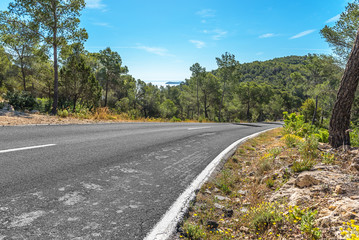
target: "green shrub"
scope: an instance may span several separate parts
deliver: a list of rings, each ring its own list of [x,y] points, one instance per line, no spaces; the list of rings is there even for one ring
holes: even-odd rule
[[[47,98],[38,98],[36,99],[37,103],[37,110],[38,110],[42,113],[46,113],[51,111],[52,105],[52,100],[51,100]]]
[[[216,183],[215,183],[218,188],[225,194],[230,194],[231,192],[230,186],[234,184],[233,183],[232,172],[228,169],[226,169],[222,171],[219,178],[217,179]]]
[[[326,129],[319,129],[317,133],[314,134],[317,138],[319,142],[326,143],[328,143],[329,133],[330,132]]]
[[[251,208],[250,212],[248,214],[248,222],[250,223],[250,227],[254,230],[258,232],[265,232],[265,230],[273,226],[274,225],[280,225],[280,224],[283,220],[283,216],[279,207],[277,203],[270,203],[266,202],[260,204],[255,207]]]
[[[200,227],[196,225],[186,222],[183,227],[184,234],[188,239],[195,240],[200,240],[206,237],[206,235],[203,229]]]
[[[317,210],[314,211],[308,210],[302,215],[301,219],[301,223],[300,227],[301,231],[307,235],[309,239],[320,239],[321,235],[321,231],[316,227],[314,226],[315,224],[315,219],[317,214]]]
[[[291,168],[293,172],[299,172],[311,170],[310,169],[315,165],[315,161],[311,159],[303,159],[305,160],[297,161],[299,160],[294,161],[292,166]]]
[[[57,115],[64,118],[68,117],[68,115],[69,115],[67,110],[65,109],[63,110],[58,110]]]
[[[181,119],[177,118],[178,117],[173,116],[170,121],[171,122],[181,122]]]
[[[283,139],[287,147],[291,148],[295,147],[300,144],[299,143],[303,142],[303,139],[293,134],[288,134],[284,135],[282,139]]]
[[[309,136],[307,136],[303,142],[299,143],[298,148],[299,152],[304,159],[313,159],[317,157],[318,155],[318,139],[313,135]]]
[[[15,110],[23,110],[21,111],[27,110],[31,111],[37,107],[37,102],[35,98],[28,92],[23,92],[7,92],[6,96],[5,94],[5,99],[8,100],[9,104],[13,106]]]

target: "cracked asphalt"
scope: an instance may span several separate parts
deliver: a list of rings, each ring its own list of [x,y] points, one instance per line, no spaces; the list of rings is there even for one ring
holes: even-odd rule
[[[143,239],[177,198],[203,169],[223,150],[238,139],[269,128],[279,127],[280,123],[231,124],[162,123],[115,123],[111,124],[27,126],[0,127],[0,240],[19,239]],[[26,149],[31,146],[36,148]]]

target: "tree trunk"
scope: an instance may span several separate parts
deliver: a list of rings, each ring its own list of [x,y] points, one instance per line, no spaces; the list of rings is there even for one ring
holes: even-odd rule
[[[197,79],[197,115],[198,113],[197,117],[199,120],[200,112],[199,97],[198,94],[198,76]]]
[[[54,44],[53,47],[53,51],[54,57],[53,55],[54,63],[54,88],[53,103],[52,114],[55,115],[57,114],[58,102],[58,67],[57,50],[57,44]],[[56,38],[55,36],[54,38]]]
[[[226,86],[226,82],[225,80],[223,87],[222,97],[221,100],[219,108],[219,114],[218,121],[221,122],[221,111],[223,104],[225,92]]]
[[[350,141],[348,129],[349,129],[350,123],[351,108],[354,101],[355,94],[357,87],[359,79],[359,31],[357,34],[355,42],[347,63],[341,82],[337,95],[337,98],[333,108],[332,115],[330,120],[329,133],[329,142],[332,147],[336,148],[343,145],[350,145]]]
[[[318,107],[318,96],[317,94],[315,101],[315,108],[312,119],[312,125],[314,125],[316,120],[316,116]]]
[[[22,76],[23,84],[23,88],[25,92],[26,90],[26,76],[24,66],[23,60],[21,58],[20,60],[20,64]]]
[[[57,40],[57,27],[58,29],[57,23],[58,19],[56,14],[57,10],[56,2],[53,2],[53,13],[54,19],[53,36],[53,40],[52,38],[53,44],[53,50],[54,70],[54,88],[53,103],[52,114],[55,115],[57,114],[58,102],[58,68],[57,49],[58,45]]]
[[[108,75],[106,81],[105,97],[105,102],[104,107],[108,106],[107,105],[108,90],[109,84]]]
[[[204,108],[205,118],[208,119],[208,112],[207,107],[208,109],[207,102],[207,96],[208,95],[204,94]]]

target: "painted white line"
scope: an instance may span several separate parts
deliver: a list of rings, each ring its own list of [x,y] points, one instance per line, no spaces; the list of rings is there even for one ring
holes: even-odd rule
[[[55,144],[48,144],[44,145],[32,146],[27,147],[17,148],[14,149],[0,150],[0,153],[4,153],[18,151],[27,150],[31,149],[42,148],[57,145]]]
[[[194,130],[203,129],[212,128],[210,127],[195,127],[193,128],[189,128],[186,130]]]
[[[232,144],[223,151],[205,168],[182,194],[178,198],[175,202],[167,211],[162,217],[161,219],[155,226],[147,235],[143,240],[165,240],[171,236],[176,230],[177,225],[183,218],[184,214],[185,214],[190,203],[195,197],[195,191],[201,187],[205,183],[221,161],[228,153],[232,151],[240,144],[267,131],[272,129],[268,129],[263,131],[262,131],[240,139]]]

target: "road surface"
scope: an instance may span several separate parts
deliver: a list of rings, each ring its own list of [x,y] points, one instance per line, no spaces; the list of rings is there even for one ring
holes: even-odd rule
[[[238,139],[263,130],[280,126],[279,124],[260,123],[256,124],[211,124],[177,123],[116,123],[110,124],[32,126],[0,127],[0,239],[143,239],[177,198],[200,172],[223,150]]]

